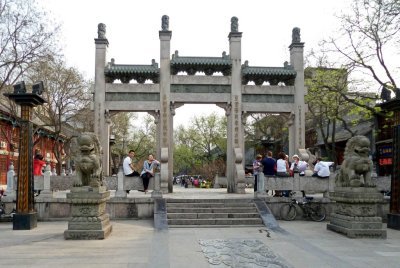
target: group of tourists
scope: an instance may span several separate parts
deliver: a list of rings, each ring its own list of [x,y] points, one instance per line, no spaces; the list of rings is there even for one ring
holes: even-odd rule
[[[138,172],[133,163],[132,160],[135,156],[135,152],[134,150],[130,150],[127,157],[126,156],[123,162],[123,167],[124,175],[128,177],[138,176],[142,177],[144,189],[143,190],[146,194],[148,191],[148,187],[150,179],[154,176],[154,171],[155,167],[159,165],[161,163],[159,161],[155,159],[153,155],[151,154],[148,155],[148,159],[144,161],[143,166],[141,173]]]
[[[294,173],[299,173],[299,176],[304,176],[305,172],[308,167],[308,163],[300,159],[300,157],[296,154],[292,156],[292,161],[289,161],[289,156],[282,152],[277,155],[277,161],[273,156],[272,152],[268,151],[264,159],[259,153],[253,163],[254,187],[254,191],[257,191],[257,186],[258,176],[261,171],[263,172],[264,176],[268,176],[289,177],[294,176]],[[325,178],[329,178],[330,173],[329,166],[327,162],[323,162],[319,156],[314,164],[314,170],[313,177]],[[284,191],[275,191],[275,196],[280,196],[285,195]]]

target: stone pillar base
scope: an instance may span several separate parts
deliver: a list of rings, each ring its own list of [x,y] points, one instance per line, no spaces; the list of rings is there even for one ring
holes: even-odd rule
[[[382,229],[382,221],[381,217],[354,217],[333,213],[330,216],[330,224],[327,225],[327,229],[343,234],[350,238],[381,238],[385,239],[387,234],[385,230]]]
[[[111,233],[112,229],[112,225],[110,224],[108,219],[108,225],[97,230],[65,230],[64,233],[64,238],[67,240],[99,240],[107,238],[110,233]]]
[[[383,196],[376,188],[360,187],[335,187],[335,191],[331,193],[331,199],[336,201],[335,208],[335,213],[330,214],[330,222],[327,226],[327,229],[333,231],[343,234],[350,238],[381,238],[385,239],[387,236],[387,231],[382,229],[382,221],[381,217],[377,217],[377,204],[383,202]]]
[[[106,202],[110,197],[110,193],[104,186],[96,187],[84,186],[82,187],[75,187],[67,194],[67,198],[71,205],[71,219],[68,223],[68,229],[64,233],[64,238],[74,240],[93,240],[104,239],[112,232],[112,225],[110,224],[109,215],[105,213]]]
[[[37,227],[37,213],[35,212],[31,212],[29,213],[15,213],[13,217],[13,230],[29,230],[33,229]]]
[[[387,224],[387,228],[389,228],[393,229],[400,230],[400,214],[389,213],[388,215]]]

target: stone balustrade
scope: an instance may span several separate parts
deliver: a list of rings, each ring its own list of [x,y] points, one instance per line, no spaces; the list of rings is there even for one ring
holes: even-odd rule
[[[118,186],[118,177],[113,176],[105,177],[103,179],[103,183],[107,190],[119,190],[123,191],[136,190],[143,190],[143,183],[141,177],[127,177],[122,175],[122,184]],[[56,176],[52,175],[48,177],[50,182],[50,191],[63,191],[72,189],[76,176]],[[34,176],[34,190],[47,190],[45,186],[47,178],[44,174],[41,176]],[[156,173],[154,177],[150,179],[149,185],[149,189],[152,190],[154,189],[155,180],[159,178],[160,173]]]
[[[323,193],[326,195],[330,192],[334,191],[335,182],[335,178],[336,174],[331,174],[330,179],[322,179],[317,177],[305,176],[300,176],[296,173],[294,177],[283,177],[273,176],[265,177],[261,172],[260,176],[261,182],[258,187],[259,191],[266,190],[281,190],[304,191],[307,193]],[[379,191],[390,191],[391,185],[391,180],[389,176],[383,177],[372,177]],[[227,178],[225,177],[216,176],[215,181],[214,188],[227,187]],[[254,183],[254,176],[245,176],[245,183],[249,185]]]

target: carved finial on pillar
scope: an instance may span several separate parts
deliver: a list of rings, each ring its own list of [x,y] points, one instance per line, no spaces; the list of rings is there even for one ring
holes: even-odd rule
[[[98,39],[106,39],[106,25],[103,23],[99,23],[98,26]]]
[[[300,33],[300,28],[296,27],[294,29],[293,27],[292,34],[292,43],[299,43],[301,42]]]
[[[162,18],[162,23],[161,28],[162,26],[162,31],[169,31],[169,16],[165,15],[163,15]]]
[[[234,17],[231,18],[231,32],[236,32],[240,31],[238,29],[238,18],[234,16]]]

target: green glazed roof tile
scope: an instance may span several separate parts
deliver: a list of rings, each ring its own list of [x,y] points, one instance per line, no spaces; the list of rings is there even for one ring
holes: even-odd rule
[[[151,65],[110,65],[112,66],[107,66],[105,69],[105,73],[108,74],[120,74],[133,73],[137,73],[152,74],[159,73],[159,68]]]
[[[247,66],[242,69],[242,74],[245,75],[268,75],[289,76],[293,76],[295,77],[297,73],[296,72],[293,68],[285,67],[253,67]]]
[[[226,59],[218,57],[174,57],[171,61],[171,65],[188,65],[186,64],[195,65],[212,65],[210,66],[217,65],[215,66],[222,65],[231,65],[231,63],[230,59]]]
[[[212,66],[231,66],[231,61],[228,55],[227,56],[225,52],[223,52],[221,57],[197,57],[191,56],[183,57],[179,56],[178,51],[174,51],[176,52],[172,55],[171,64],[172,66],[185,65],[191,65]]]
[[[159,74],[159,70],[158,65],[153,58],[152,63],[153,64],[147,65],[133,65],[119,64],[115,64],[115,60],[111,58],[111,62],[109,62],[105,69],[105,74],[108,75],[129,74]]]

